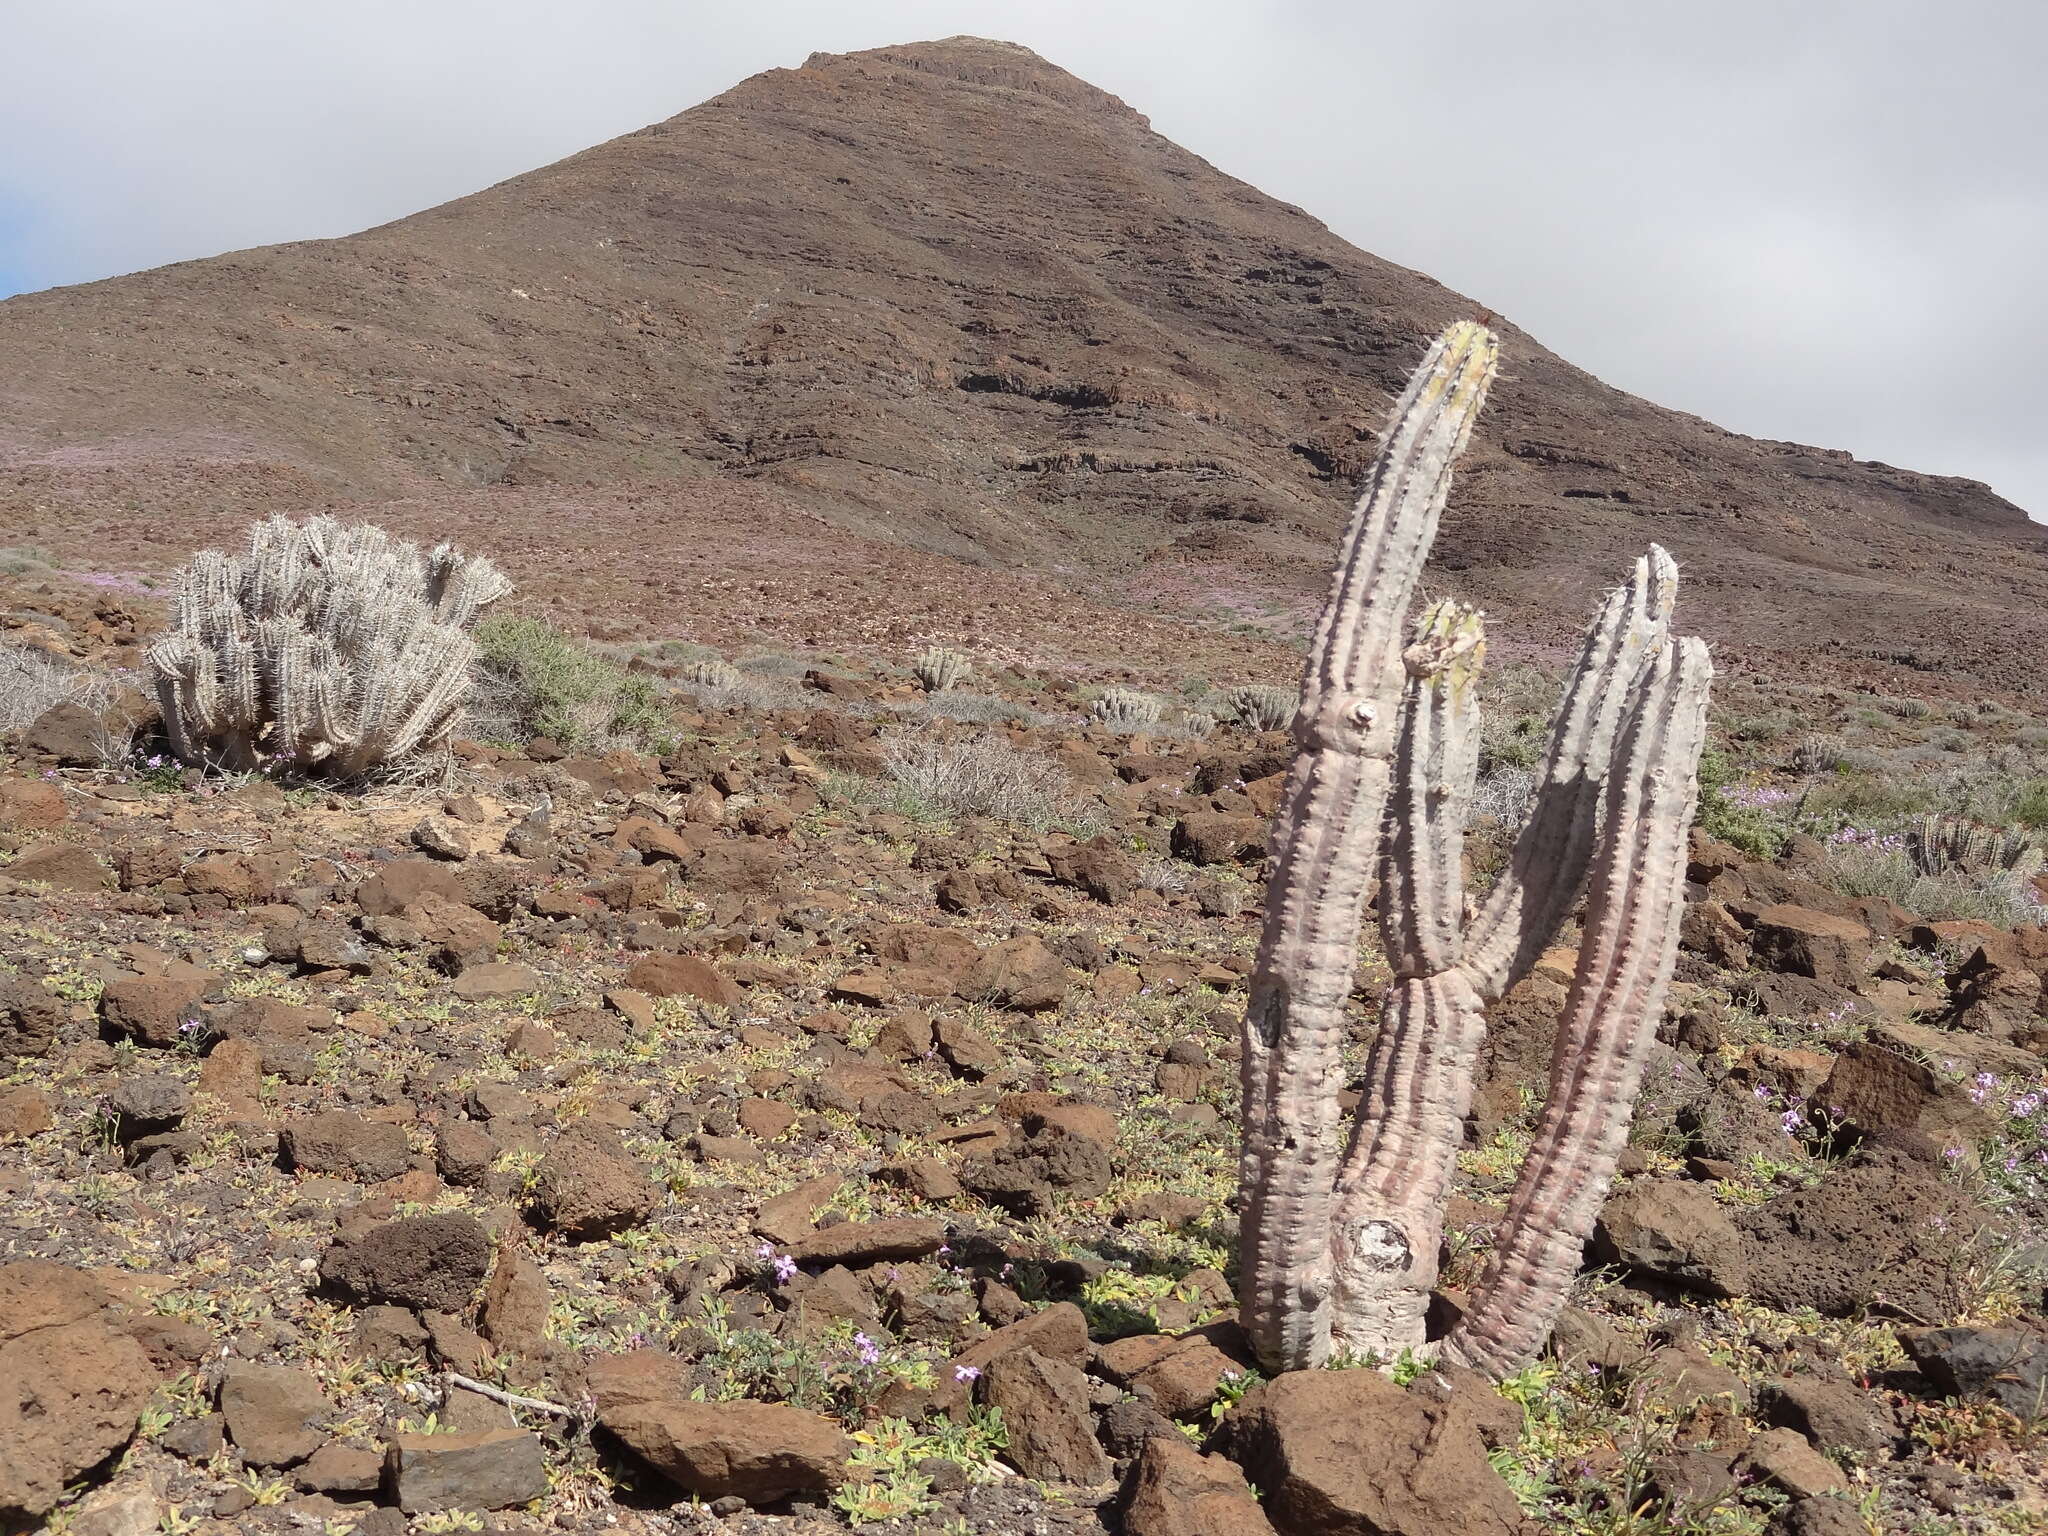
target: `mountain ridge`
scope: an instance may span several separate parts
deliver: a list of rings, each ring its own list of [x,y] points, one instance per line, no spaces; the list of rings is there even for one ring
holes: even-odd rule
[[[679,537],[692,527],[689,502],[743,481],[858,540],[919,550],[984,572],[1034,572],[1089,599],[1293,632],[1310,606],[1387,403],[1431,333],[1480,304],[1343,242],[1309,214],[1233,179],[1155,133],[1140,111],[1013,44],[965,38],[834,55],[754,76],[691,110],[465,197],[348,237],[262,247],[0,303],[0,540],[57,543],[88,530],[138,565],[165,562],[251,511],[405,508],[422,522],[492,528],[491,503],[614,491],[672,504]],[[2024,654],[2048,649],[2048,532],[1980,483],[1866,463],[1837,451],[1746,437],[1611,389],[1500,319],[1504,376],[1466,458],[1439,548],[1443,576],[1530,642],[1553,642],[1653,538],[1688,564],[1690,617],[1726,654],[1767,666],[1825,661],[1859,677],[1901,665],[2020,691],[2041,686]],[[675,555],[622,551],[620,588]]]

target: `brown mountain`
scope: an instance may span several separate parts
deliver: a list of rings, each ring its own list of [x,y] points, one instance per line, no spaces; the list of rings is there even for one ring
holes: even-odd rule
[[[1155,134],[1133,109],[1014,45],[964,38],[811,60],[761,75],[682,115],[452,203],[343,239],[275,245],[0,303],[0,542],[45,544],[102,568],[161,567],[261,511],[336,507],[491,549],[538,593],[610,630],[723,637],[755,631],[850,645],[960,636],[1052,660],[1265,667],[1317,597],[1337,526],[1392,392],[1438,326],[1479,306],[1420,275],[1379,260]],[[1667,543],[1689,567],[1688,617],[1736,664],[1900,664],[2016,690],[2035,690],[2048,641],[2048,532],[1981,485],[1741,436],[1614,391],[1504,323],[1504,375],[1455,493],[1438,569],[1526,640],[1554,641],[1649,540]]]

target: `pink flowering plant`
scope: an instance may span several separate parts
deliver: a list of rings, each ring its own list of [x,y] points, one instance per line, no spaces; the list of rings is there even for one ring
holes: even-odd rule
[[[2048,1067],[2029,1074],[2002,1074],[1981,1070],[1961,1076],[1968,1099],[1984,1113],[1992,1129],[1977,1145],[1979,1172],[1995,1206],[2017,1210],[2035,1220],[2048,1219]]]

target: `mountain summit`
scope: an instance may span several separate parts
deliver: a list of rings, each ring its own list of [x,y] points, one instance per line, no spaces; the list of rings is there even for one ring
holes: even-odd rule
[[[463,536],[581,610],[675,628],[699,591],[758,577],[763,620],[839,599],[817,569],[836,548],[968,586],[1285,624],[1311,603],[1388,402],[1432,334],[1479,304],[1383,260],[1162,138],[1130,107],[1014,44],[957,38],[810,60],[759,75],[684,114],[456,201],[347,238],[265,247],[0,302],[0,537],[161,566],[261,511],[330,509]],[[1613,390],[1498,321],[1505,376],[1465,462],[1439,548],[1439,568],[1528,639],[1574,630],[1591,596],[1654,539],[1687,563],[1693,614],[1729,657],[1944,670],[2031,689],[2048,646],[2048,533],[1981,484],[1856,461],[1841,452],[1743,437]],[[917,582],[873,600],[913,604]]]

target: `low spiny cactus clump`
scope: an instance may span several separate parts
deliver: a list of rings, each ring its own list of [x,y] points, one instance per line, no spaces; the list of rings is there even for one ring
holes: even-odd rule
[[[1287,729],[1293,720],[1298,698],[1293,690],[1271,685],[1241,685],[1230,690],[1224,697],[1230,716],[1249,729],[1264,732]]]
[[[278,516],[253,526],[246,552],[203,551],[177,575],[173,627],[148,652],[172,751],[185,763],[249,772],[279,759],[341,779],[445,750],[471,688],[477,649],[470,632],[483,608],[509,592],[512,584],[488,561],[443,544],[427,552],[370,524],[347,526],[325,516],[300,524]]]
[[[1845,748],[1841,738],[1831,735],[1816,733],[1801,738],[1792,749],[1788,761],[1789,770],[1800,777],[1812,777],[1833,772],[1842,765]]]
[[[1916,869],[1925,876],[1956,874],[1978,877],[2005,875],[2023,880],[2032,878],[2043,866],[2044,852],[2022,832],[1984,827],[1957,816],[1929,815],[1918,818],[1907,830],[1904,848]]]
[[[1411,632],[1406,617],[1462,450],[1496,368],[1496,338],[1467,321],[1440,337],[1397,404],[1349,528],[1305,670],[1294,733],[1298,751],[1275,825],[1266,917],[1242,1031],[1242,1321],[1265,1366],[1281,1372],[1320,1364],[1336,1349],[1393,1360],[1406,1351],[1506,1376],[1532,1360],[1550,1334],[1615,1171],[1674,963],[1711,670],[1703,642],[1668,633],[1677,568],[1655,547],[1594,618],[1556,715],[1528,814],[1494,890],[1469,912],[1460,869],[1480,747],[1476,686],[1485,649],[1480,615],[1450,599],[1431,604]],[[1471,1101],[1487,1006],[1528,974],[1585,892],[1584,937],[1557,1036],[1546,1101],[1486,1272],[1447,1339],[1429,1342],[1423,1329],[1442,1244],[1445,1204]],[[1364,903],[1376,879],[1389,985],[1349,1147],[1339,1142],[1337,1097]]]
[[[1103,691],[1091,704],[1091,714],[1094,719],[1117,731],[1133,731],[1156,725],[1162,717],[1163,707],[1160,700],[1139,691],[1119,686],[1111,686]]]
[[[742,680],[739,670],[721,657],[691,661],[683,670],[684,680],[697,687],[720,690],[738,687]]]
[[[927,694],[955,690],[966,681],[972,670],[971,659],[960,652],[941,647],[933,646],[921,653],[913,663],[912,671]]]

